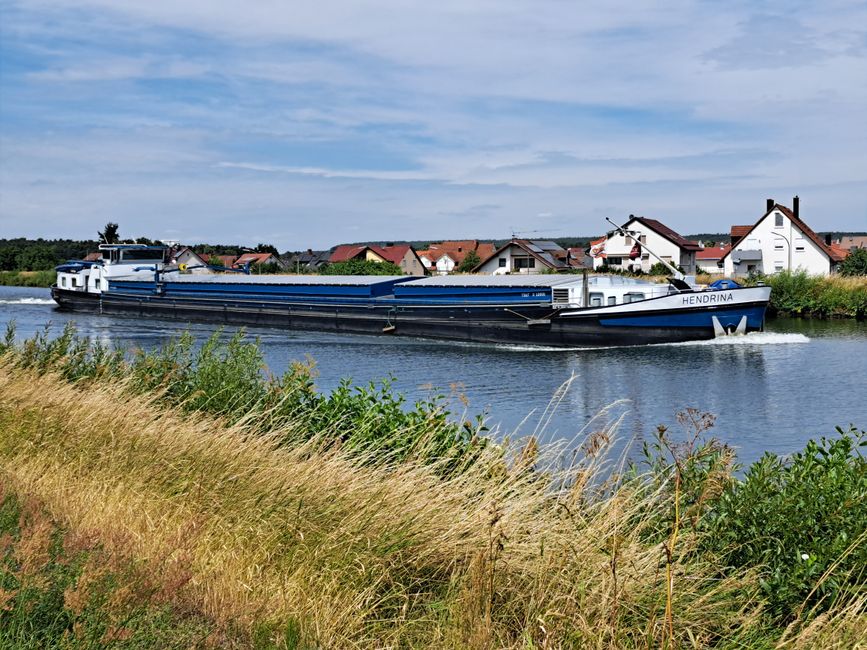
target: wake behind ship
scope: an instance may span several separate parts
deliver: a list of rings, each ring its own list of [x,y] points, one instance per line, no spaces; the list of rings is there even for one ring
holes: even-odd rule
[[[723,286],[701,290],[676,279],[668,286],[618,276],[544,275],[456,275],[416,279],[410,276],[251,275],[226,273],[195,275],[170,262],[167,246],[101,245],[102,259],[94,262],[71,261],[57,267],[58,277],[51,294],[61,309],[221,323],[398,336],[410,336],[470,342],[570,347],[592,347],[649,344],[707,339],[732,332],[743,333],[762,329],[771,288]]]

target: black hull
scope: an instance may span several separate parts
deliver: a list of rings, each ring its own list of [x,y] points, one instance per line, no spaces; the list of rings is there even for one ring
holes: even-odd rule
[[[183,299],[110,294],[98,295],[52,287],[52,296],[63,310],[162,318],[183,322],[205,322],[234,325],[264,326],[291,329],[430,338],[465,342],[562,347],[601,347],[679,342],[714,338],[714,331],[708,327],[645,327],[601,325],[597,316],[561,318],[548,306],[527,306],[508,308],[495,306],[437,307],[296,304],[248,301]]]

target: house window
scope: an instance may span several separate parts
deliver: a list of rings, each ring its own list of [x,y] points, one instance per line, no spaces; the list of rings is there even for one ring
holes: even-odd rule
[[[516,270],[520,269],[529,268],[535,268],[535,258],[514,258],[514,267]]]
[[[640,244],[646,244],[646,236],[644,235],[640,235],[639,240]]]
[[[620,257],[608,257],[607,260],[607,264],[610,266],[618,266],[622,264],[622,258]]]
[[[782,271],[784,267],[783,263],[779,262],[775,263],[775,272],[780,272]]]
[[[775,243],[775,250],[783,250],[784,248],[783,243],[781,242],[779,243]]]
[[[796,245],[795,250],[797,252],[804,252],[805,248],[804,245]]]
[[[633,240],[632,237],[628,236],[626,236],[625,239],[625,243],[628,247],[629,246],[633,244]]]
[[[504,258],[499,258],[498,260],[498,264],[500,268],[505,268],[507,265],[507,260]]]
[[[775,227],[778,228],[782,228],[783,226],[783,217],[782,213],[777,212],[775,215]]]
[[[591,307],[598,307],[603,306],[604,294],[600,293],[591,293],[589,294],[590,304]]]

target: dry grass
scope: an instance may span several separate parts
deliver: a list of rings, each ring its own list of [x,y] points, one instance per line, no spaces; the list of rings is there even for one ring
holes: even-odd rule
[[[160,559],[164,581],[184,601],[223,625],[253,629],[264,620],[279,629],[300,627],[302,645],[333,648],[384,647],[524,648],[710,647],[721,639],[742,636],[759,627],[759,604],[746,597],[750,577],[724,578],[690,552],[696,539],[685,529],[679,537],[668,568],[663,544],[647,540],[661,493],[638,493],[622,485],[608,490],[598,479],[601,456],[591,456],[570,467],[543,475],[526,469],[530,463],[546,464],[532,445],[506,463],[496,447],[463,475],[443,480],[431,467],[409,462],[387,468],[370,467],[336,449],[322,454],[314,442],[298,449],[281,449],[272,438],[248,435],[242,426],[230,427],[201,416],[182,415],[104,385],[72,384],[0,364],[0,473],[17,491],[38,496],[57,518],[74,530],[95,532],[105,546],[122,545],[144,562]],[[818,621],[785,641],[795,648],[803,638],[826,638],[843,630],[852,638],[864,629],[853,622],[865,612],[863,601],[852,610]],[[666,622],[666,569],[672,573],[672,640]],[[192,572],[173,576],[171,558]]]

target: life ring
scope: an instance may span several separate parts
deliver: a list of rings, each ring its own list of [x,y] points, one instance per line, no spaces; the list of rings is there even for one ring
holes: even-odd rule
[[[183,272],[187,270],[188,269],[188,265],[184,263],[182,263],[178,265],[178,267],[179,271]]]

